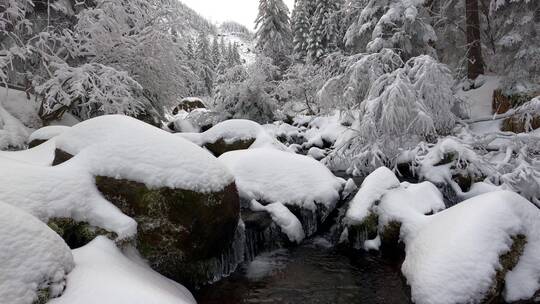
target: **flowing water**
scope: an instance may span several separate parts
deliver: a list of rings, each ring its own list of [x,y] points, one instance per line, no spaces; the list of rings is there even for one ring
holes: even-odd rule
[[[338,253],[325,239],[316,238],[298,247],[287,249],[282,249],[260,255],[253,261],[242,265],[235,273],[219,282],[194,292],[196,298],[199,304],[239,304],[243,303],[292,304],[300,303],[315,304],[351,304],[355,303],[368,304],[393,304],[410,303],[406,287],[400,275],[399,262],[392,262],[374,255],[356,252],[350,254]]]

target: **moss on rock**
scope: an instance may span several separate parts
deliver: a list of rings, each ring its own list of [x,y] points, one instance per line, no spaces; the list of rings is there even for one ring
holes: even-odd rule
[[[209,272],[210,267],[206,261],[219,256],[233,241],[239,218],[239,198],[234,182],[221,191],[209,193],[201,193],[187,190],[166,188],[150,189],[143,184],[136,182],[105,177],[96,177],[96,185],[103,195],[126,214],[136,220],[138,224],[138,231],[136,239],[138,250],[149,262],[153,268],[164,275],[187,285],[197,285],[208,282],[211,278]]]
[[[64,239],[64,240],[72,250],[73,249],[79,248],[89,243],[98,236],[106,236],[111,239],[114,239],[118,236],[114,233],[100,228],[92,226],[85,222],[77,222],[70,218],[53,218],[48,221],[48,226]]]

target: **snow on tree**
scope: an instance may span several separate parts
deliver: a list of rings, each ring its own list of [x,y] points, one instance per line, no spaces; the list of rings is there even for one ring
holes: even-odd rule
[[[213,55],[207,35],[203,32],[200,32],[197,39],[197,46],[196,57],[200,63],[198,73],[200,77],[203,81],[206,89],[204,93],[209,94],[211,93],[214,86],[215,72],[214,68]]]
[[[247,71],[243,66],[238,65],[228,70],[225,75],[219,77],[216,89],[216,95],[217,111],[223,113],[227,118],[244,119],[248,119],[261,123],[268,123],[273,121],[276,104],[274,97],[270,94],[275,90],[276,85],[274,81],[278,73],[279,68],[272,64],[272,59],[262,56],[258,56],[255,62],[248,66]]]
[[[311,27],[311,16],[313,15],[315,7],[314,5],[314,1],[308,0],[296,0],[291,19],[293,34],[293,44],[295,59],[303,61],[307,55],[309,31]]]
[[[222,55],[220,50],[219,43],[217,36],[215,36],[212,42],[211,51],[212,62],[213,64],[214,69],[216,69],[218,67],[222,60]]]
[[[307,56],[312,60],[316,61],[325,55],[335,50],[337,46],[337,41],[338,25],[334,17],[336,14],[341,3],[340,1],[332,0],[316,0],[314,14],[311,19],[307,42]]]
[[[501,75],[505,75],[502,88],[511,93],[533,92],[540,90],[540,25],[538,14],[540,10],[540,2],[532,0],[518,0],[514,1],[504,0],[492,0],[491,5],[491,13],[495,31],[494,36],[497,48],[493,61]]]
[[[428,16],[423,0],[370,0],[362,10],[357,20],[348,28],[345,38],[346,46],[357,51],[377,52],[384,48],[392,48],[396,49],[404,60],[423,54],[434,56],[436,55],[432,46],[433,42],[438,40],[432,27],[429,23]]]
[[[292,45],[292,34],[288,8],[282,0],[260,0],[259,7],[259,12],[256,21],[256,26],[257,30],[255,36],[257,42],[256,47],[266,56],[272,59],[275,65],[285,68],[289,65],[289,61],[288,57],[291,53]]]
[[[318,100],[327,107],[348,110],[356,108],[366,97],[372,85],[378,78],[387,73],[391,73],[398,68],[403,66],[404,64],[398,54],[389,49],[384,49],[379,52],[371,54],[359,54],[344,58],[340,65],[343,71],[328,79],[318,92]]]
[[[419,143],[439,135],[448,134],[457,121],[456,108],[460,104],[451,89],[454,82],[449,69],[426,54],[418,57],[414,57],[407,61],[404,66],[391,72],[384,73],[370,84],[365,99],[359,104],[359,118],[351,128],[358,133],[336,151],[334,156],[338,158],[345,157],[351,160],[356,172],[368,172],[384,165],[392,167],[396,165],[398,156],[404,151],[413,148]],[[368,66],[381,59],[376,57],[368,57],[364,63]],[[365,92],[363,89],[357,92]]]
[[[142,87],[125,72],[121,72],[113,68],[95,63],[75,67],[71,67],[66,64],[55,66],[54,77],[36,88],[36,92],[44,97],[40,110],[44,117],[58,118],[66,111],[70,110],[82,119],[86,119],[105,114],[123,114],[135,116],[141,113],[145,108],[145,101],[142,97]]]

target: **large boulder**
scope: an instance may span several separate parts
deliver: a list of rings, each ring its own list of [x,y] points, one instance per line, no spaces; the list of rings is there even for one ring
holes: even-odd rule
[[[232,243],[239,220],[239,199],[235,184],[231,183],[222,190],[208,193],[179,189],[165,188],[147,188],[144,184],[132,181],[100,176],[96,178],[96,185],[103,195],[123,212],[136,220],[138,224],[138,229],[136,238],[138,250],[149,262],[153,269],[170,278],[188,285],[197,285],[209,282],[214,277],[206,277],[206,272],[198,273],[210,259],[219,255]]]
[[[301,223],[306,236],[312,236],[327,219],[338,203],[345,181],[336,177],[322,164],[309,157],[270,148],[256,148],[247,150],[229,152],[221,156],[219,160],[226,165],[235,176],[240,195],[243,201],[243,207],[259,210],[263,208],[253,208],[259,203],[267,207],[272,205],[268,211],[274,217],[283,217],[283,223],[292,223],[290,214],[275,203],[283,204]]]
[[[91,119],[60,132],[46,143],[27,151],[8,154],[6,158],[0,158],[0,164],[7,174],[0,176],[0,198],[10,201],[47,222],[75,248],[84,245],[97,235],[107,235],[119,244],[135,240],[144,258],[148,259],[153,267],[170,277],[190,285],[205,283],[231,271],[232,267],[221,267],[220,261],[225,256],[231,256],[231,247],[239,239],[239,200],[233,177],[224,165],[207,151],[184,139],[126,116],[112,115]]]

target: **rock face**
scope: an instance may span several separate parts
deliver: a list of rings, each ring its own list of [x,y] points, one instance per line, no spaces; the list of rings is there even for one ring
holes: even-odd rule
[[[189,286],[196,286],[213,280],[213,274],[209,270],[212,259],[216,258],[229,249],[235,238],[239,219],[239,199],[235,184],[231,184],[221,191],[212,193],[200,193],[186,190],[165,188],[149,189],[143,184],[126,180],[119,180],[107,177],[96,177],[96,185],[102,194],[126,214],[134,218],[138,222],[137,247],[140,252],[149,262],[152,268],[166,276]]]

